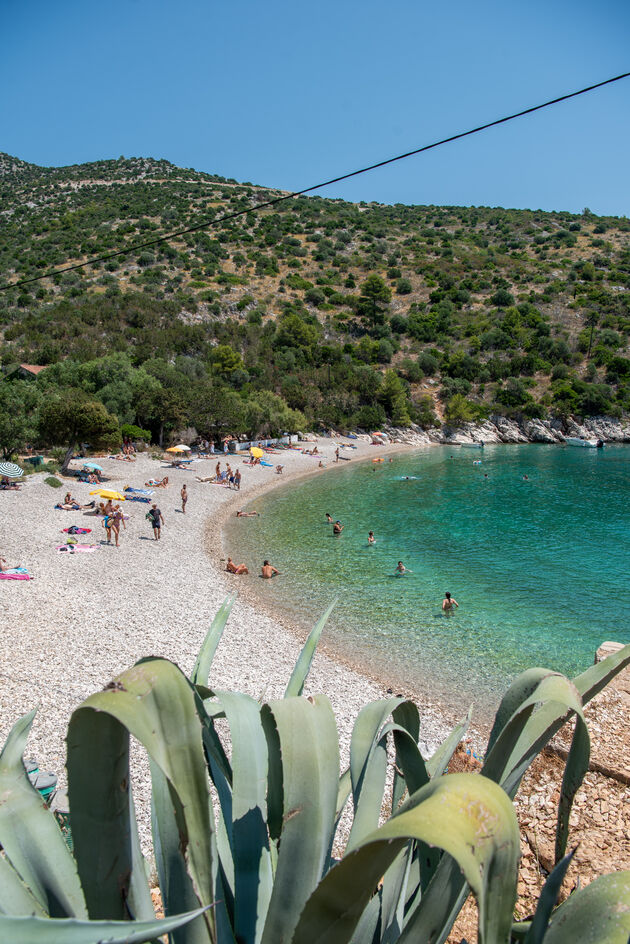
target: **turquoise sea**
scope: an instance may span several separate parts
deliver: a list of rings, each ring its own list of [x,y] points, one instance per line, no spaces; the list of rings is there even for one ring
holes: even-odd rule
[[[344,463],[342,468],[295,483],[252,503],[261,518],[232,520],[226,537],[231,554],[257,574],[264,557],[282,571],[282,577],[255,585],[270,605],[309,627],[333,598],[339,599],[326,632],[327,643],[356,663],[365,665],[387,682],[438,698],[460,711],[473,701],[482,717],[492,711],[510,678],[528,666],[541,665],[573,675],[592,663],[595,650],[605,640],[630,641],[630,600],[627,576],[630,559],[630,447],[610,445],[603,450],[528,445],[486,447],[483,451],[457,447],[430,447],[380,463]],[[460,604],[452,616],[442,615],[441,602],[447,589]],[[335,538],[325,512],[344,523],[343,533]],[[412,573],[393,576],[399,559]],[[374,530],[377,544],[367,545],[368,530]]]

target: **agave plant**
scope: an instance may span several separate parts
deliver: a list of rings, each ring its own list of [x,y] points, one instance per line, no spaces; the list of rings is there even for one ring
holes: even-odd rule
[[[627,941],[630,930],[630,872],[603,877],[554,908],[571,856],[565,853],[571,804],[589,764],[589,739],[582,706],[630,661],[630,646],[571,680],[543,668],[527,671],[510,686],[496,715],[481,774],[443,775],[469,721],[460,723],[428,761],[418,749],[420,722],[417,706],[400,696],[370,703],[359,713],[352,733],[349,768],[341,772],[337,729],[331,706],[325,696],[303,697],[302,691],[328,610],[310,634],[282,698],[261,704],[247,695],[209,686],[212,661],[233,601],[228,598],[211,626],[190,679],[168,660],[145,658],[78,707],[68,727],[68,788],[74,853],[69,852],[53,817],[30,785],[21,760],[32,714],[17,722],[0,757],[0,941],[81,944],[103,941],[149,941],[167,933],[172,944],[400,944],[445,941],[466,898],[472,891],[478,903],[478,933],[481,944]],[[555,868],[544,886],[532,921],[514,924],[520,834],[512,802],[528,765],[562,725],[573,716],[576,721],[558,809]],[[153,842],[165,919],[155,919],[130,790],[129,735],[146,747],[151,769]],[[353,812],[348,838],[340,837],[339,822],[349,801]],[[388,764],[393,761],[393,784],[387,789]]]

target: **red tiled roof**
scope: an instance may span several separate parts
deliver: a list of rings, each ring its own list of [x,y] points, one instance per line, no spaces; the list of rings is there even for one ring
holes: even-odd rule
[[[46,369],[46,365],[41,366],[37,365],[21,364],[19,366],[23,369],[33,374],[37,374],[43,370]]]

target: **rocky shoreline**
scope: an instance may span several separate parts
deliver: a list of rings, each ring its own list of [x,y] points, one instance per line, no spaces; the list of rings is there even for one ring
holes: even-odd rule
[[[580,421],[576,418],[531,419],[527,418],[512,419],[494,413],[484,423],[468,423],[455,427],[444,426],[425,429],[413,424],[407,429],[386,427],[385,430],[391,441],[413,445],[437,444],[456,445],[473,443],[500,444],[540,443],[545,444],[563,444],[570,437],[601,440],[605,443],[630,443],[630,420],[606,416],[585,417]]]

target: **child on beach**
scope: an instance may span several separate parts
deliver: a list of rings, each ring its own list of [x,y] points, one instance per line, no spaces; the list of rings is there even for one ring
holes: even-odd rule
[[[188,500],[188,496],[186,484],[183,485],[180,492],[182,505],[182,513],[186,514],[186,504]]]

